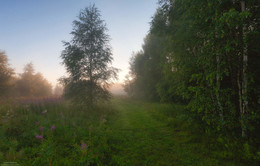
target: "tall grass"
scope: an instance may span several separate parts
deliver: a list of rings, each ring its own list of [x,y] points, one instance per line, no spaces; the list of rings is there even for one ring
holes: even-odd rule
[[[22,165],[90,165],[94,163],[107,163],[110,157],[108,152],[110,151],[105,134],[105,124],[111,114],[113,114],[113,110],[110,106],[100,105],[100,107],[93,110],[88,110],[84,108],[79,108],[70,105],[64,101],[62,103],[59,99],[39,100],[32,100],[30,99],[25,102],[15,101],[6,101],[1,103],[0,110],[1,119],[0,124],[0,163],[9,162],[16,162]]]
[[[205,134],[202,127],[189,111],[187,111],[183,105],[174,105],[158,103],[148,103],[139,101],[135,101],[124,98],[117,99],[112,99],[112,103],[100,103],[98,108],[90,109],[71,105],[69,102],[58,99],[44,99],[6,100],[1,102],[0,109],[0,164],[7,162],[15,162],[21,165],[33,165],[37,166],[46,165],[153,165],[256,165],[260,157],[252,154],[248,145],[240,145],[238,141],[231,138],[224,137],[217,137]]]

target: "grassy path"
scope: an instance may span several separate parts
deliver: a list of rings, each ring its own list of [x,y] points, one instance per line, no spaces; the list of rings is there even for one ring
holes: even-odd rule
[[[0,165],[4,162],[16,162],[22,165],[56,165],[85,165],[140,166],[151,166],[155,165],[178,166],[235,166],[252,165],[238,156],[232,143],[224,146],[222,140],[213,136],[208,137],[201,131],[200,127],[189,112],[185,111],[182,105],[139,102],[120,98],[116,98],[110,104],[101,104],[99,108],[92,110],[86,110],[76,107],[69,106],[65,103],[56,105],[48,104],[42,106],[34,105],[23,107],[23,106],[15,108],[15,111],[9,111],[8,107],[0,107],[0,109],[4,109],[0,114]],[[48,111],[42,114],[43,109]],[[7,119],[4,123],[1,118]],[[38,140],[37,136],[43,137]]]
[[[207,157],[207,152],[203,153],[199,153],[201,149],[199,141],[194,141],[193,137],[191,137],[190,132],[186,130],[188,125],[182,120],[180,120],[180,117],[175,117],[176,119],[161,114],[166,109],[173,109],[162,105],[140,103],[136,102],[132,103],[128,101],[120,100],[114,101],[116,109],[118,110],[117,116],[109,123],[111,130],[109,142],[113,153],[112,162],[116,165],[218,165],[216,161]]]
[[[172,151],[173,146],[171,140],[173,133],[170,129],[166,127],[164,123],[158,121],[151,117],[147,110],[136,104],[132,105],[131,103],[125,103],[121,101],[117,103],[117,108],[119,111],[118,116],[115,120],[111,125],[113,129],[113,133],[115,133],[113,142],[115,150],[118,152],[114,159],[119,163],[124,163],[127,165],[152,165],[167,165],[167,163],[172,163],[174,158],[173,153],[168,153]]]

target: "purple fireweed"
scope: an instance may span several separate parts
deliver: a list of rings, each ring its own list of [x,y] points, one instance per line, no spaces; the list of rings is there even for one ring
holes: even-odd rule
[[[42,131],[43,133],[44,128],[42,125],[40,128],[41,133]]]
[[[36,139],[40,140],[44,138],[43,137],[42,135],[36,135]]]
[[[43,115],[45,115],[47,112],[47,110],[45,110],[40,113]]]
[[[53,104],[58,104],[62,101],[61,98],[53,97],[55,98],[21,98],[16,100],[18,101],[14,101],[18,104],[23,105],[38,105]]]
[[[92,126],[93,125],[89,126],[89,131],[92,131],[93,127],[92,129]]]
[[[40,100],[38,99],[33,99],[31,103],[33,103],[35,105],[40,105]]]
[[[34,124],[36,124],[37,127],[40,123],[40,121],[38,121]]]
[[[82,140],[81,143],[81,149],[85,150],[87,147],[86,143]]]
[[[51,125],[51,130],[55,130],[55,125],[53,125],[52,127]]]

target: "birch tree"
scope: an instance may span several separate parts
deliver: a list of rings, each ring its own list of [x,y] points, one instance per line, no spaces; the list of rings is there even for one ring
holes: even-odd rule
[[[64,95],[76,103],[86,105],[91,107],[98,101],[104,99],[109,99],[110,95],[107,88],[112,80],[117,78],[117,69],[111,66],[112,60],[113,60],[111,48],[109,43],[110,39],[109,35],[107,34],[107,30],[106,26],[104,22],[100,17],[101,16],[99,10],[93,5],[80,11],[78,18],[78,20],[73,21],[72,40],[69,42],[64,42],[65,49],[63,51],[61,57],[68,74],[68,76],[61,79],[65,87],[64,91]]]

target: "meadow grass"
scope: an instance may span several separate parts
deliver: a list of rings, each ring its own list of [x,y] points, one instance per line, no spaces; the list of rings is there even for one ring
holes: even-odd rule
[[[112,165],[213,165],[246,165],[246,163],[229,148],[221,148],[217,138],[204,136],[199,126],[185,109],[183,105],[175,105],[156,103],[150,103],[120,98],[115,98],[109,103],[103,103],[94,109],[88,109],[81,107],[73,106],[65,101],[40,104],[28,104],[16,106],[6,104],[1,106],[0,136],[0,163],[9,162],[16,162],[22,165]]]
[[[7,105],[1,107],[0,152],[0,163],[7,162],[16,162],[22,165],[90,165],[94,163],[104,163],[109,162],[109,151],[104,130],[106,126],[105,124],[113,110],[103,105],[98,108],[91,110],[71,106],[65,102],[57,103],[38,105],[31,104],[15,107]]]

